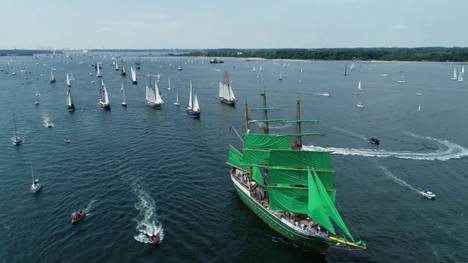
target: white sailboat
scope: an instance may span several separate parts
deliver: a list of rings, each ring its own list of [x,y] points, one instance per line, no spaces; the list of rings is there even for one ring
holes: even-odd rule
[[[115,71],[119,71],[119,65],[117,61],[115,61]]]
[[[110,106],[108,94],[106,87],[103,81],[101,79],[101,84],[99,94],[100,96],[98,101],[98,105],[104,110],[109,110],[111,109]]]
[[[457,71],[455,66],[453,70],[453,75],[451,79],[453,80],[457,80],[458,79],[457,75]]]
[[[458,80],[456,81],[460,82],[463,82],[463,75],[464,75],[463,71],[461,71],[458,76]]]
[[[71,90],[72,89],[68,88],[67,93],[67,111],[69,112],[73,112],[75,111],[75,107],[73,103],[71,94]]]
[[[229,80],[228,72],[226,71],[224,76],[224,80],[223,82],[219,82],[219,98],[221,102],[226,104],[228,105],[235,106],[236,99],[234,94],[232,88],[231,84]]]
[[[52,84],[56,82],[55,76],[54,75],[53,70],[51,67],[50,74],[50,78],[49,82]]]
[[[121,75],[122,76],[126,76],[126,72],[124,64],[122,64]]]
[[[356,105],[356,107],[361,108],[359,109],[363,109],[365,107],[363,103],[362,102],[358,102]]]
[[[137,80],[136,71],[132,65],[131,70],[131,78],[132,84],[136,85],[137,84]]]
[[[282,73],[279,73],[279,75],[278,80],[280,81],[284,80],[283,79]]]
[[[175,100],[174,105],[179,106],[180,105],[178,93],[178,88],[176,88],[176,102]]]
[[[35,194],[41,190],[42,186],[39,182],[39,179],[34,177],[33,168],[31,162],[31,169],[32,183],[30,188],[32,193]]]
[[[406,83],[405,77],[404,76],[404,72],[402,71],[400,71],[400,80],[398,80],[398,83],[401,84]]]
[[[193,118],[199,118],[200,116],[200,109],[197,95],[193,93],[193,90],[192,83],[190,80],[189,95],[189,101],[187,109],[187,113]]]
[[[67,87],[71,87],[71,82],[69,74],[67,72],[66,77],[66,83]]]
[[[421,104],[419,104],[418,107],[417,111],[420,112],[421,110]]]
[[[96,65],[96,75],[98,78],[102,78],[102,75],[100,69],[100,65],[98,62]]]
[[[164,103],[160,95],[158,85],[157,86],[157,81],[154,82],[154,86],[151,86],[151,80],[149,86],[146,86],[146,96],[145,94],[146,100],[146,104],[149,106],[159,108]]]
[[[12,141],[13,145],[19,146],[20,145],[23,143],[23,139],[19,136],[17,135],[16,122],[15,118],[13,119],[14,125],[14,138],[13,136]]]
[[[359,79],[358,88],[356,88],[360,91],[362,91],[361,79],[360,81]]]
[[[166,89],[171,90],[171,81],[169,77],[168,80],[168,88]]]
[[[123,107],[127,107],[126,96],[124,85],[123,79],[121,83],[122,98],[122,102],[121,104]]]

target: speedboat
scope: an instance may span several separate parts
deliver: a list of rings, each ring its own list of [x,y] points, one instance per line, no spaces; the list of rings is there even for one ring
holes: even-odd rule
[[[430,200],[434,200],[436,196],[435,194],[428,190],[421,190],[420,193],[423,197]]]
[[[39,182],[39,179],[35,178],[37,179],[34,179],[32,184],[31,187],[31,192],[34,194],[40,191],[42,186],[41,185]]]
[[[127,103],[125,102],[123,102],[121,103],[122,107],[127,107]]]
[[[154,234],[150,236],[148,236],[148,243],[152,245],[157,245],[159,244],[161,240],[159,234],[159,233],[155,235]]]
[[[179,66],[177,69],[179,70],[177,71],[182,71],[183,69],[183,68]]]
[[[363,103],[359,102],[360,103],[356,104],[356,108],[357,107],[361,109],[365,108],[364,107]]]
[[[68,144],[72,142],[71,141],[69,138],[64,138],[64,143]]]
[[[372,137],[368,140],[369,142],[370,143],[375,145],[379,145],[380,144],[380,140],[374,137]]]
[[[55,125],[51,122],[47,122],[46,124],[47,128],[53,128],[54,126]]]
[[[17,146],[21,145],[23,143],[23,139],[21,137],[17,136],[16,136],[12,139],[12,143]]]
[[[85,218],[86,217],[86,213],[82,210],[79,210],[79,211],[72,213],[71,219],[71,223],[74,224],[78,223],[79,222]]]

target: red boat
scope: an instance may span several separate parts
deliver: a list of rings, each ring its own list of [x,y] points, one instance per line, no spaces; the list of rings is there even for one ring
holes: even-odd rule
[[[71,219],[71,223],[74,224],[75,224],[84,219],[86,215],[81,209],[80,211],[72,213]]]
[[[154,235],[148,237],[149,244],[153,245],[157,245],[159,244],[161,240],[160,239],[159,232],[158,234]]]

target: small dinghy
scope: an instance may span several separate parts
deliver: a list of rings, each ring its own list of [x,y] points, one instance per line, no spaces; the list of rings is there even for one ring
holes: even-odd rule
[[[436,196],[435,194],[428,190],[421,190],[420,193],[423,197],[429,200],[434,200]]]
[[[380,140],[374,137],[372,137],[368,140],[369,142],[370,143],[375,145],[379,145],[380,144]]]
[[[71,219],[71,223],[74,224],[78,223],[79,222],[85,218],[86,217],[86,213],[82,210],[79,210],[79,211],[72,213]]]
[[[39,180],[36,176],[36,179],[34,176],[32,164],[31,165],[31,169],[32,183],[30,189],[33,194],[35,194],[40,191],[42,187],[40,183],[39,184]]]

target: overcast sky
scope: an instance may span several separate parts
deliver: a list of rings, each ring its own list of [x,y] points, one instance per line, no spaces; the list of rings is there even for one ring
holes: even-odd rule
[[[0,0],[0,48],[125,48],[218,48],[222,47],[245,48],[310,48],[333,47],[378,47],[453,46],[468,46],[468,0],[296,0],[228,0],[169,0],[165,1],[153,0],[45,0]]]

